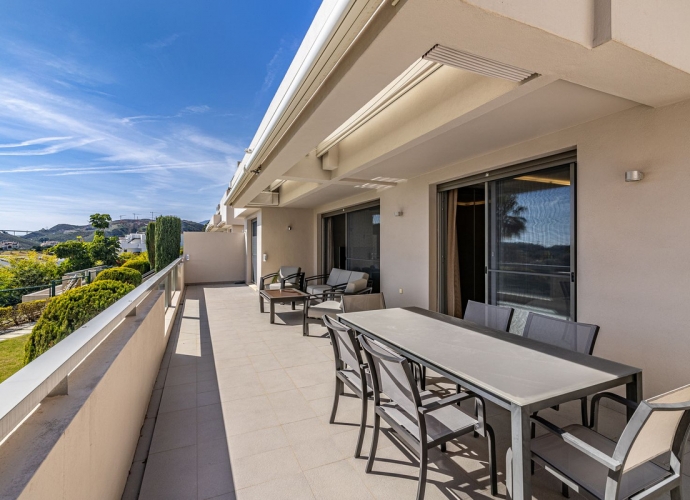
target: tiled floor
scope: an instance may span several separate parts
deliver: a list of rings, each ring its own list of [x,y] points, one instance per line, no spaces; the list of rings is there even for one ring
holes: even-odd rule
[[[279,306],[275,325],[269,325],[268,313],[259,314],[257,292],[246,286],[191,286],[187,290],[182,319],[173,335],[152,400],[152,408],[159,407],[149,451],[137,451],[145,470],[139,498],[144,499],[334,499],[413,499],[417,488],[418,464],[408,451],[382,435],[373,474],[364,473],[370,433],[365,438],[363,458],[353,458],[359,418],[359,399],[341,398],[336,424],[328,424],[334,385],[332,348],[328,340],[317,336],[326,331],[312,325],[311,337],[301,336],[301,311]],[[426,499],[490,498],[485,441],[468,436],[450,443],[447,453],[432,452]],[[509,416],[505,411],[492,406],[489,419],[497,434],[500,482],[505,480],[505,454],[509,439]],[[533,491],[538,499],[560,499],[560,484],[542,470],[536,470]],[[603,408],[602,430],[613,437],[624,427],[624,416]],[[547,411],[544,415],[561,426],[578,419],[578,405],[567,405],[559,412]],[[443,390],[449,387],[439,382],[429,388]],[[505,498],[504,484],[499,485],[500,497]]]

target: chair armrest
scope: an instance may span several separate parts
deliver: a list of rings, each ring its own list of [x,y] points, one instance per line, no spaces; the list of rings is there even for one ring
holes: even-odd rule
[[[272,277],[278,276],[279,273],[277,272],[260,277],[259,280],[259,289],[262,290],[264,289],[265,285],[264,281],[269,278],[274,278]]]
[[[301,277],[304,273],[299,272],[301,273],[296,273],[292,274],[280,279],[281,284],[281,288],[284,288],[285,284],[285,282],[289,280],[294,278],[298,278],[296,284],[300,286],[298,288],[302,289],[301,288]]]
[[[635,411],[639,405],[633,401],[627,399],[613,393],[607,392],[602,392],[593,396],[591,405],[590,416],[590,427],[596,431],[598,420],[599,404],[601,399],[608,399],[623,405]]]
[[[343,283],[339,284],[332,286],[331,287],[332,290],[343,290],[347,287],[348,283]]]
[[[355,295],[370,294],[372,293],[373,289],[372,287],[368,287],[361,290],[359,292],[355,292]]]
[[[474,394],[468,393],[457,393],[453,395],[418,407],[419,414],[424,414],[435,411],[439,409],[447,406],[456,404],[464,400],[475,397]]]
[[[559,437],[566,443],[609,469],[613,471],[618,471],[622,467],[622,463],[573,435],[560,428],[541,417],[537,416],[532,416],[531,421],[541,426],[553,434]]]
[[[323,279],[328,277],[328,275],[324,274],[320,275],[318,275],[306,278],[304,282],[308,282],[314,280]]]

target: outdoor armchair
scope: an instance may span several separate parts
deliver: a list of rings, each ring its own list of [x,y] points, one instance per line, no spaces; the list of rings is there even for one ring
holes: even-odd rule
[[[373,384],[374,406],[374,425],[370,452],[366,466],[366,473],[371,472],[375,459],[380,429],[380,420],[383,419],[394,431],[400,442],[419,458],[420,467],[417,500],[424,499],[427,471],[428,450],[437,446],[445,447],[445,443],[460,436],[474,431],[487,438],[489,451],[488,456],[492,496],[497,494],[497,479],[495,465],[495,437],[492,429],[486,422],[484,401],[478,396],[468,392],[456,394],[442,399],[427,391],[418,391],[408,360],[363,335],[357,336],[365,353]],[[476,418],[464,412],[458,405],[461,401],[474,399],[477,403],[478,414]],[[389,398],[387,402],[382,401],[381,394]]]
[[[305,302],[303,320],[303,335],[309,336],[309,324],[314,323],[321,324],[322,320],[325,315],[335,318],[337,314],[344,312],[352,312],[345,308],[344,310],[344,301],[349,299],[362,300],[354,298],[365,297],[373,297],[377,304],[383,301],[383,294],[371,294],[371,288],[365,288],[353,295],[346,295],[344,290],[326,290],[319,293],[314,293],[309,295]],[[372,307],[372,309],[377,309],[381,307]]]
[[[312,294],[322,294],[325,292],[338,290],[348,294],[352,294],[361,293],[366,287],[371,287],[371,283],[368,274],[363,272],[346,270],[337,268],[333,268],[329,274],[323,274],[305,278],[305,292]]]
[[[533,422],[545,428],[549,432],[531,441],[532,459],[569,487],[588,498],[602,500],[642,499],[656,497],[668,492],[673,500],[681,498],[681,461],[685,452],[684,447],[689,435],[690,421],[690,384],[637,404],[611,393],[600,393],[592,399],[591,426],[573,425],[561,428],[540,417],[532,417]],[[634,413],[617,442],[607,438],[597,432],[598,409],[600,400],[605,398],[635,409]],[[661,465],[661,457],[669,457],[668,466]],[[510,463],[511,457],[510,450],[507,457]]]
[[[332,409],[329,422],[334,424],[340,396],[345,395],[344,386],[348,387],[362,402],[360,427],[354,457],[360,457],[367,420],[368,398],[373,395],[371,379],[367,366],[363,361],[360,347],[353,331],[329,316],[324,316],[323,320],[330,336],[334,354],[336,379],[335,380],[335,391]]]
[[[301,271],[301,267],[285,266],[281,266],[278,272],[269,274],[261,277],[259,283],[259,290],[276,290],[280,289],[291,288],[300,290],[304,290],[304,279],[305,273]],[[266,283],[266,280],[275,278],[278,277],[278,281],[274,283]]]

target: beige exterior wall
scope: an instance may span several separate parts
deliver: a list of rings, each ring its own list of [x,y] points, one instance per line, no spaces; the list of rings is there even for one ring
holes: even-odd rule
[[[655,109],[639,106],[607,117],[458,163],[409,180],[395,187],[338,201],[315,209],[312,218],[318,221],[318,214],[380,197],[381,209],[381,283],[388,307],[418,306],[436,309],[436,186],[440,183],[577,147],[577,260],[578,264],[577,317],[579,321],[595,323],[602,326],[594,354],[643,368],[645,396],[650,396],[690,382],[690,366],[681,353],[687,351],[687,322],[686,318],[687,284],[690,280],[690,236],[684,216],[690,208],[690,100],[679,104]],[[645,179],[638,183],[624,183],[625,170],[637,170],[645,172]],[[393,216],[398,211],[404,212],[402,217]]]
[[[267,261],[259,263],[260,270],[259,276],[277,272],[281,266],[300,266],[307,276],[315,275],[314,249],[315,245],[314,232],[315,223],[312,209],[263,208],[261,212],[260,227],[260,252],[258,261],[262,261],[262,255],[267,253]],[[289,225],[292,229],[288,230]]]
[[[436,227],[435,184],[577,146],[577,202],[578,320],[602,326],[594,354],[643,368],[645,377],[645,394],[649,396],[690,382],[690,366],[680,353],[687,351],[687,322],[686,318],[687,284],[690,280],[690,233],[684,225],[684,214],[690,210],[690,140],[690,102],[657,109],[638,107],[612,116],[444,168],[381,193],[381,251],[382,283],[387,303],[394,307],[412,305],[436,308]],[[641,183],[624,183],[624,171],[642,169],[646,177]],[[404,217],[394,217],[393,212],[404,211]]]
[[[219,283],[245,280],[246,269],[245,246],[245,234],[241,232],[184,232],[184,255],[190,258],[185,261],[186,283]]]
[[[61,498],[73,500],[120,499],[126,482],[153,387],[168,339],[164,311],[164,299],[161,292],[153,292],[140,308],[138,316],[127,318],[69,377],[69,394],[45,399],[38,408],[3,444],[0,456],[0,498],[42,499]]]

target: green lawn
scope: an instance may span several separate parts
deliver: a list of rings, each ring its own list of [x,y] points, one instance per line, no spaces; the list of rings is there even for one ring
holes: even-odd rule
[[[24,347],[29,338],[29,334],[9,339],[0,342],[0,383],[9,377],[21,368],[23,367],[24,351]]]

